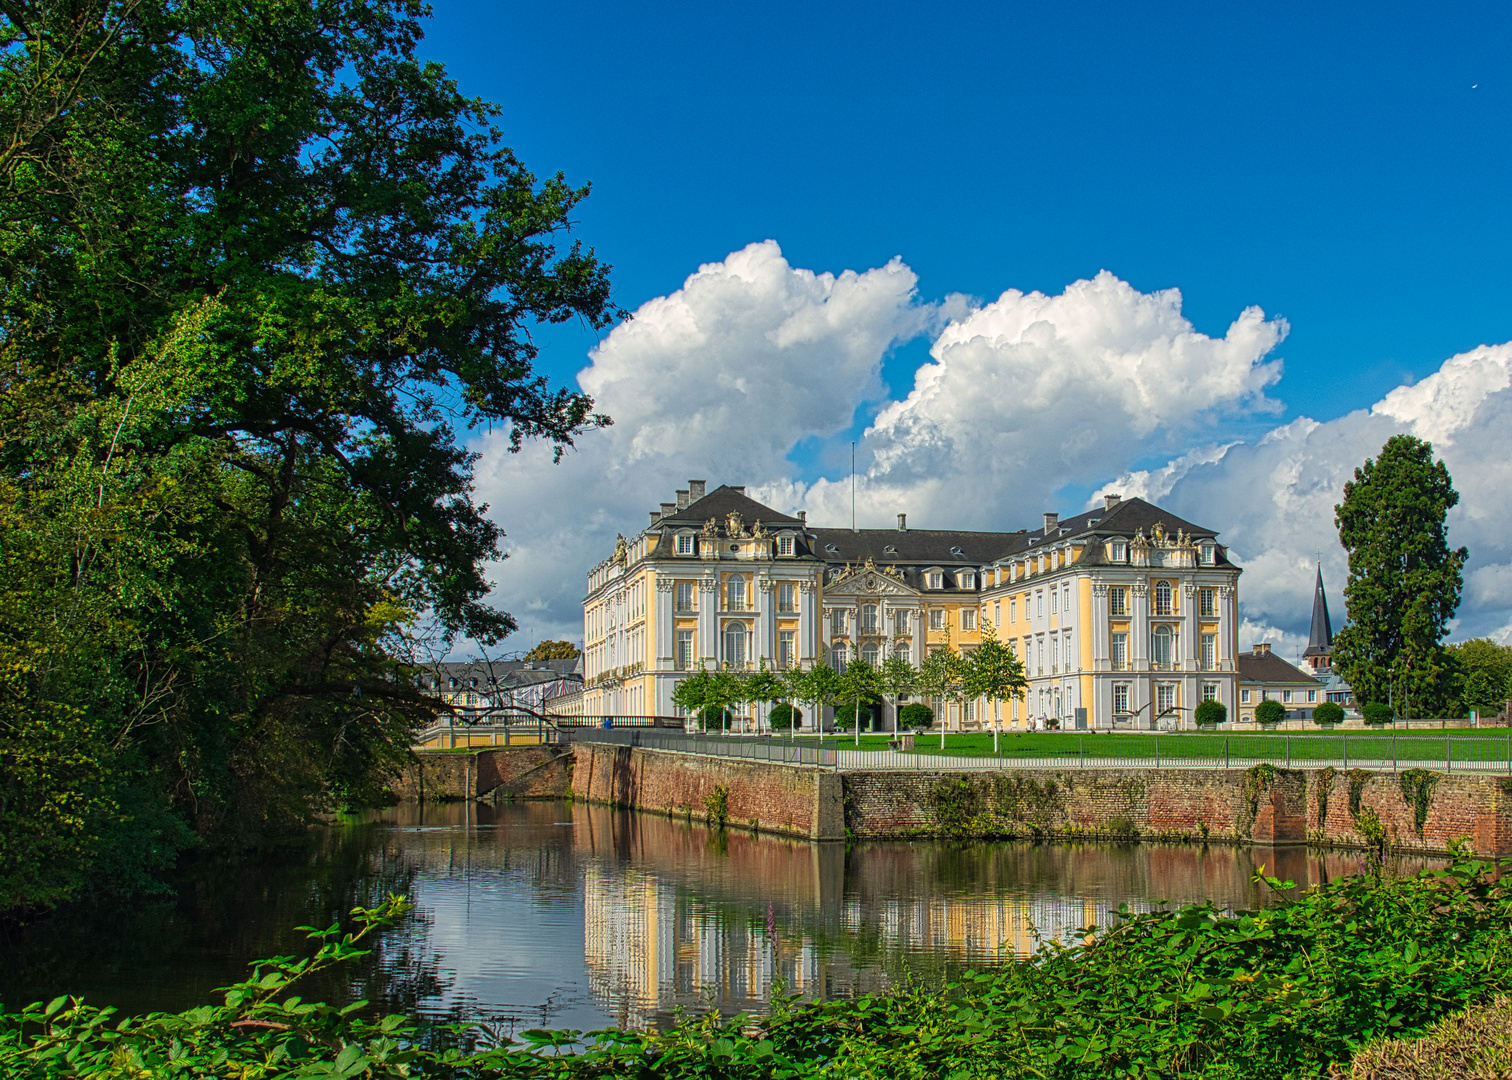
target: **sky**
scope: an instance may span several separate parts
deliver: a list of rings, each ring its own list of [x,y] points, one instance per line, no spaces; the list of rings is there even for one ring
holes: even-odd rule
[[[1346,564],[1331,518],[1344,480],[1398,430],[1433,440],[1463,496],[1450,518],[1452,542],[1471,548],[1464,601],[1450,637],[1512,637],[1512,547],[1505,452],[1512,394],[1512,9],[1504,5],[934,5],[553,5],[437,0],[422,49],[468,92],[499,104],[506,140],[535,172],[593,184],[573,234],[613,265],[614,299],[634,317],[601,335],[577,325],[538,329],[543,373],[589,391],[616,421],[553,466],[543,447],[510,456],[501,433],[479,435],[478,493],[507,533],[494,599],[522,623],[506,649],[549,637],[580,639],[584,574],[689,478],[746,485],[778,508],[836,525],[849,521],[850,440],[858,440],[860,523],[995,528],[1030,527],[1044,510],[1075,512],[1105,491],[1144,495],[1219,533],[1241,565],[1242,646],[1264,639],[1294,657],[1306,632],[1315,560],[1320,559],[1339,624]]]

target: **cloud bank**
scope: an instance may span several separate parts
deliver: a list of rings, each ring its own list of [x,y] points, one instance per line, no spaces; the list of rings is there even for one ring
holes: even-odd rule
[[[849,477],[801,481],[790,459],[797,447],[845,437],[859,408],[878,409],[863,438],[855,508],[861,525],[886,525],[902,510],[919,527],[1015,528],[1030,525],[1068,489],[1145,496],[1221,533],[1243,566],[1244,643],[1269,638],[1285,656],[1299,651],[1309,614],[1314,560],[1320,552],[1340,624],[1344,558],[1333,529],[1332,508],[1352,471],[1397,431],[1428,438],[1447,461],[1463,499],[1451,516],[1452,541],[1470,545],[1472,557],[1457,635],[1512,632],[1512,549],[1507,539],[1509,466],[1497,435],[1512,416],[1512,345],[1487,346],[1450,359],[1427,380],[1396,389],[1372,406],[1323,423],[1301,416],[1250,437],[1285,408],[1271,393],[1282,376],[1276,351],[1288,326],[1254,307],[1241,311],[1221,337],[1202,334],[1184,317],[1178,289],[1142,293],[1106,271],[1055,296],[1010,290],[989,304],[921,302],[915,275],[900,259],[864,272],[818,273],[791,266],[770,240],[700,267],[675,293],[646,302],[591,353],[578,381],[616,421],[608,431],[592,433],[557,467],[542,446],[509,455],[503,436],[482,439],[477,491],[509,534],[495,598],[521,620],[520,648],[548,635],[579,638],[584,573],[610,550],[616,532],[632,533],[691,476],[749,486],[753,495],[783,510],[807,509],[812,521],[840,524],[851,518]],[[892,346],[923,334],[934,336],[929,356],[903,400],[885,401],[880,365]]]

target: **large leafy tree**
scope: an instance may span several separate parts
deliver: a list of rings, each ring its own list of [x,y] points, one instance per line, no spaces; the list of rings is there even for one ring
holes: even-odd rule
[[[1446,516],[1459,499],[1443,461],[1434,461],[1431,443],[1399,434],[1386,441],[1378,457],[1357,468],[1335,510],[1340,539],[1349,555],[1349,577],[1344,590],[1350,620],[1335,638],[1334,663],[1361,702],[1395,701],[1400,713],[1411,707],[1425,712],[1445,707],[1452,692],[1442,640],[1460,601],[1467,549],[1448,547]]]
[[[1498,714],[1512,698],[1512,646],[1498,645],[1485,637],[1447,646],[1453,669],[1457,701],[1453,716],[1466,716],[1472,708],[1482,716]]]
[[[1028,682],[1024,667],[1016,654],[998,639],[993,628],[989,624],[984,631],[980,645],[963,657],[961,681],[966,698],[985,698],[993,712],[994,753],[998,753],[1001,724],[997,717],[997,703],[1012,698],[1022,698],[1028,688]]]
[[[85,0],[71,4],[17,1],[0,5],[0,464],[7,541],[0,550],[0,643],[6,683],[0,742],[0,905],[65,896],[94,867],[124,878],[171,854],[185,827],[236,844],[298,826],[326,805],[372,799],[407,751],[410,730],[436,708],[407,677],[418,647],[462,635],[492,643],[515,625],[485,601],[501,532],[471,495],[473,458],[460,441],[470,426],[499,426],[512,446],[539,436],[563,448],[600,418],[584,395],[551,387],[533,371],[532,325],[575,318],[600,328],[614,319],[605,265],[563,235],[586,188],[532,175],[503,143],[493,106],[464,97],[438,67],[415,58],[424,6],[404,0]]]

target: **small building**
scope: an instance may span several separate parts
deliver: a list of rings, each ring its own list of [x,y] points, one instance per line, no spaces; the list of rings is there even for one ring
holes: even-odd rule
[[[474,723],[486,720],[490,714],[521,707],[540,713],[569,715],[559,710],[558,703],[571,700],[575,694],[580,706],[583,683],[583,659],[578,658],[529,661],[499,661],[481,660],[437,663],[427,667],[420,676],[420,689],[441,699],[451,706],[458,723]]]
[[[1311,719],[1313,710],[1323,698],[1323,688],[1316,676],[1295,666],[1272,652],[1270,643],[1256,643],[1249,653],[1242,653],[1238,659],[1239,683],[1239,718],[1241,722],[1254,722],[1254,707],[1264,700],[1276,700],[1285,706],[1287,719]]]

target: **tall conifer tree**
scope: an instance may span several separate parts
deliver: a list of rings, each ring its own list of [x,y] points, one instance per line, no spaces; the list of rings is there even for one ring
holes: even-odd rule
[[[1361,703],[1392,700],[1401,715],[1407,709],[1420,715],[1443,704],[1449,690],[1446,659],[1442,641],[1462,596],[1462,570],[1469,551],[1448,546],[1446,514],[1459,501],[1446,465],[1434,459],[1430,442],[1399,434],[1388,440],[1377,459],[1367,459],[1344,489],[1342,502],[1335,507],[1340,539],[1349,554],[1349,577],[1345,589],[1349,621],[1335,638],[1334,663]]]

